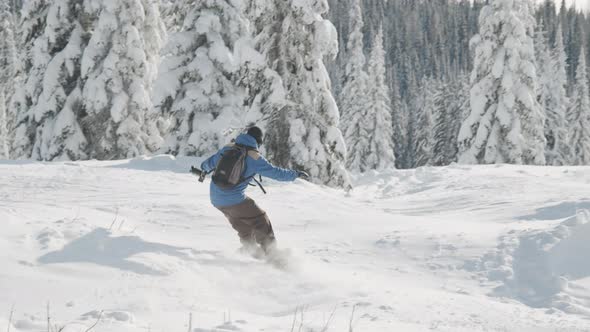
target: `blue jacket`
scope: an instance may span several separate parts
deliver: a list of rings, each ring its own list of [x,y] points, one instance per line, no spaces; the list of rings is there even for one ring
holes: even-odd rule
[[[270,163],[256,151],[249,151],[246,161],[243,177],[246,178],[252,177],[257,174],[279,181],[294,181],[298,176],[296,171],[279,168],[274,166]],[[211,180],[210,191],[210,196],[212,204],[217,207],[224,207],[238,204],[244,201],[246,197],[245,191],[248,186],[249,181],[245,181],[230,189],[223,189],[215,185]],[[224,152],[232,147],[228,145],[206,160],[201,165],[201,169],[206,172],[213,171]],[[257,149],[259,148],[254,137],[246,134],[241,134],[236,139],[235,143]]]

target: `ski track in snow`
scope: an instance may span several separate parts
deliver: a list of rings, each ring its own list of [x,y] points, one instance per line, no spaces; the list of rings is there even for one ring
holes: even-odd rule
[[[0,265],[0,331],[6,331],[11,309],[14,305],[11,330],[23,332],[47,330],[47,304],[53,324],[65,327],[64,332],[85,331],[98,320],[95,331],[187,331],[191,312],[193,331],[292,331],[344,331],[348,331],[353,308],[353,330],[361,331],[590,331],[590,212],[590,168],[578,167],[473,166],[452,165],[448,167],[371,173],[355,178],[356,188],[350,193],[298,181],[292,185],[267,181],[268,196],[251,189],[249,194],[268,212],[281,247],[291,249],[289,265],[283,269],[237,253],[239,243],[227,220],[209,204],[208,183],[202,184],[186,172],[197,159],[159,156],[128,161],[56,163],[0,161]]]

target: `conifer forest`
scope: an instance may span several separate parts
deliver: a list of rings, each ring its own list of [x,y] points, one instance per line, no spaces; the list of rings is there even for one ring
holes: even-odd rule
[[[590,93],[587,63],[590,59],[590,16],[564,1],[494,0],[243,0],[0,0],[0,159],[29,159],[46,161],[126,159],[144,155],[206,156],[224,145],[250,124],[257,124],[266,132],[262,151],[275,165],[308,170],[315,182],[342,188],[350,185],[350,173],[447,165],[455,162],[469,164],[590,165]]]

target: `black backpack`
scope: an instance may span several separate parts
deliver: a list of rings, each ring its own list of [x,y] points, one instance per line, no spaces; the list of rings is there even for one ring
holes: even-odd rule
[[[259,182],[253,177],[246,178],[242,177],[245,170],[246,158],[250,150],[256,151],[256,149],[237,144],[235,144],[224,152],[223,152],[222,156],[218,162],[212,176],[212,181],[219,187],[223,189],[231,189],[239,184],[252,179],[260,186],[264,193],[266,192]]]
[[[246,180],[242,176],[245,169],[245,163],[248,152],[248,148],[236,144],[224,152],[219,160],[212,176],[212,179],[215,184],[221,188],[226,189],[232,188]]]

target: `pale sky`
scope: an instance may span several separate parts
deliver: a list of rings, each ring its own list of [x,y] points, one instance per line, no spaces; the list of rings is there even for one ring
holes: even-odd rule
[[[587,10],[590,9],[590,0],[566,0],[566,4],[570,5],[575,4],[576,8],[581,9]],[[561,0],[555,0],[555,1],[558,5],[559,6],[561,4]],[[539,0],[537,1],[541,2],[543,1]]]

